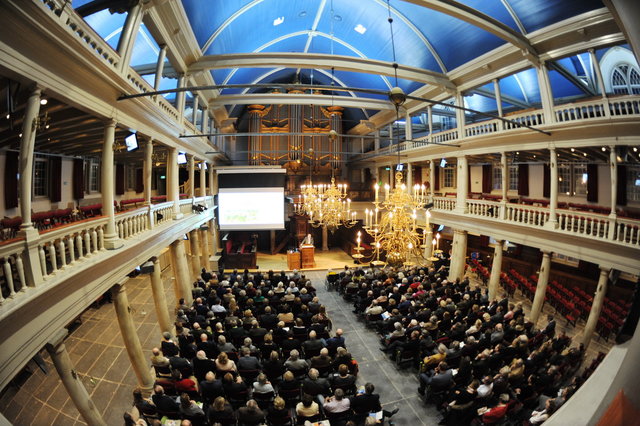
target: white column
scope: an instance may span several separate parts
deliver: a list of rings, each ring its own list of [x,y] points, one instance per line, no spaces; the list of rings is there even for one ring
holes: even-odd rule
[[[200,236],[197,229],[195,229],[189,232],[190,249],[191,255],[191,261],[193,280],[197,280],[200,276],[200,268],[204,266],[206,267],[206,264],[201,266],[201,253]]]
[[[164,67],[164,62],[166,57],[167,45],[162,45],[159,52],[156,65],[156,69],[154,83],[154,90],[158,91],[160,84],[162,78]]]
[[[208,168],[209,178],[208,191],[205,192],[209,195],[216,195],[218,192],[218,188],[217,183],[218,183],[216,171],[213,168],[213,164],[210,164],[209,170]]]
[[[508,192],[510,183],[509,182],[509,173],[508,160],[506,152],[501,152],[501,160],[500,164],[501,170],[501,180],[502,200],[505,204],[508,200]]]
[[[608,283],[608,278],[610,269],[601,266],[599,279],[593,299],[591,308],[584,330],[582,338],[582,342],[587,349],[596,329],[607,291]]]
[[[488,287],[488,293],[489,301],[496,300],[499,286],[502,264],[503,252],[504,240],[497,240],[494,246],[494,254]]]
[[[167,155],[167,170],[166,177],[167,197],[167,201],[173,201],[173,220],[181,219],[183,216],[180,211],[179,200],[179,170],[177,161],[178,151],[176,147],[169,147]]]
[[[199,196],[203,197],[206,196],[206,175],[207,171],[205,170],[206,164],[205,160],[199,163],[200,164],[199,185]]]
[[[147,396],[151,394],[154,382],[154,378],[150,372],[150,367],[143,352],[136,326],[133,321],[132,310],[129,303],[124,284],[115,284],[111,289],[113,303],[119,327],[126,351],[130,360],[132,369],[136,375],[138,384],[142,391]]]
[[[456,119],[458,135],[458,139],[463,139],[465,135],[464,136],[465,117],[464,110],[456,109],[455,111],[456,115]],[[464,108],[464,98],[461,92],[456,93],[456,105]]]
[[[184,116],[185,104],[186,96],[186,92],[181,91],[176,93],[176,105],[180,119],[180,123],[182,123]],[[182,88],[186,86],[187,82],[187,78],[185,74],[181,74],[178,78],[177,88]]]
[[[542,250],[543,256],[538,279],[530,316],[530,320],[536,329],[536,327],[539,317],[543,307],[550,273],[551,259],[551,252]]]
[[[429,163],[430,167],[429,168],[429,179],[430,199],[432,203],[435,195],[435,168],[437,167],[436,162],[435,160],[431,160]]]
[[[32,184],[36,127],[40,107],[41,89],[37,86],[31,93],[27,101],[24,119],[22,126],[22,135],[20,143],[19,161],[20,211],[22,219],[21,230],[28,232],[34,230],[31,220],[32,200]],[[37,230],[34,235],[37,236]]]
[[[503,116],[503,112],[501,95],[501,91],[498,78],[491,80],[493,81],[494,91],[494,95],[496,100],[498,116],[502,117]]]
[[[603,98],[607,98],[606,90],[602,73],[597,57],[594,49],[589,49],[589,53],[592,66],[595,72],[597,82],[599,91],[600,91]]]
[[[553,96],[550,83],[547,66],[543,63],[536,68],[537,72],[538,82],[545,121],[545,124],[551,124],[555,122],[554,115],[554,111]]]
[[[407,165],[406,176],[406,185],[409,192],[411,193],[413,185],[413,170],[412,163],[408,161]]]
[[[210,249],[212,245],[211,242],[211,234],[208,229],[204,229],[200,228],[198,231],[200,235],[200,242],[201,246],[200,251],[201,252],[200,267],[205,267],[208,271],[209,267],[209,259],[212,254]]]
[[[195,158],[193,155],[189,156],[188,165],[188,171],[189,191],[188,196],[192,199],[196,197],[195,190]]]
[[[161,275],[161,266],[158,258],[155,256],[149,260],[153,263],[153,271],[151,275],[151,285],[155,308],[161,333],[164,332],[169,332],[174,335],[174,328],[171,320]]]
[[[455,211],[458,213],[467,213],[468,211],[467,204],[468,190],[469,172],[467,156],[463,156],[457,157],[457,198]]]
[[[129,66],[132,52],[137,36],[140,25],[142,21],[142,2],[135,2],[128,12],[127,17],[121,32],[117,47],[117,51],[120,56],[120,62],[118,65],[121,71],[127,70]]]
[[[51,357],[55,368],[63,384],[75,406],[87,424],[91,426],[106,426],[106,423],[85,388],[81,378],[77,373],[72,363],[68,352],[64,343],[64,338],[67,334],[67,329],[62,329],[50,342],[46,344],[46,348]]]
[[[545,227],[551,229],[556,229],[558,225],[557,215],[558,195],[558,176],[557,153],[555,149],[551,147],[550,152],[550,194],[549,215],[549,219],[547,223],[545,223]]]
[[[145,205],[151,205],[152,178],[153,160],[152,162],[153,152],[153,143],[152,138],[148,138],[145,144],[144,150],[143,171],[143,180]]]
[[[427,106],[428,129],[428,141],[430,142],[432,141],[433,129],[433,119],[432,106],[431,104]]]
[[[375,135],[374,144],[374,150],[377,151],[380,149],[380,131],[378,130],[376,130],[374,134]]]
[[[113,148],[115,133],[115,120],[110,120],[105,125],[102,153],[101,176],[102,212],[108,219],[104,233],[104,247],[109,250],[120,248],[124,243],[119,239],[115,224],[114,197],[114,188],[115,184],[114,177],[114,157]]]
[[[205,104],[202,108],[202,116],[201,127],[201,131],[203,134],[207,134],[209,130],[208,123],[209,125],[208,109],[206,105]]]
[[[611,191],[610,189],[611,197],[611,204],[610,217],[614,219],[617,215],[616,211],[617,203],[617,183],[618,171],[617,166],[618,162],[617,159],[615,146],[609,146],[610,154],[610,171]]]
[[[466,262],[467,242],[467,232],[463,230],[455,229],[454,230],[452,245],[452,249],[448,280],[454,282],[458,279],[463,280]]]
[[[192,109],[193,107],[192,119],[192,123],[195,127],[197,122],[198,112],[199,100],[198,96],[194,93],[193,100],[193,104]]]
[[[407,111],[405,117],[405,140],[409,140],[413,139],[412,130],[411,114]]]
[[[172,266],[174,273],[174,289],[176,296],[176,303],[179,298],[184,298],[186,304],[190,306],[193,300],[191,289],[191,283],[189,277],[188,265],[186,257],[186,252],[184,246],[184,240],[180,239],[171,243],[170,248],[172,259]]]

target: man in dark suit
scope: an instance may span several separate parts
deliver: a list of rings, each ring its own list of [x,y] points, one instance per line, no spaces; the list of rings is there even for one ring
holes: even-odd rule
[[[308,374],[308,378],[304,379],[302,383],[302,388],[304,393],[308,394],[314,397],[318,400],[321,405],[324,403],[324,397],[331,394],[330,385],[327,379],[319,378],[319,372],[315,368],[311,368]]]
[[[242,355],[238,361],[237,366],[238,370],[261,370],[262,366],[259,360],[255,356],[251,356],[249,348],[246,347],[242,349]]]
[[[201,350],[197,352],[196,356],[193,360],[193,368],[194,376],[200,381],[205,380],[206,374],[209,372],[216,372],[216,367],[215,362],[211,359],[208,358],[206,352]]]
[[[163,354],[168,357],[176,355],[179,353],[179,348],[172,339],[170,332],[163,332],[163,340],[161,343],[161,349]]]
[[[215,399],[219,396],[224,396],[224,389],[221,381],[215,378],[215,374],[211,371],[208,371],[205,376],[205,380],[201,381],[199,385],[200,391],[203,401],[210,405],[212,404]]]
[[[164,390],[161,385],[154,386],[154,395],[152,396],[152,400],[155,405],[160,412],[179,412],[179,404],[175,399],[168,396],[164,394]]]
[[[264,310],[264,314],[259,317],[260,323],[264,328],[268,330],[272,330],[276,329],[276,326],[278,322],[277,315],[272,313],[272,308],[268,305]]]
[[[366,383],[364,387],[364,393],[358,392],[356,396],[350,398],[350,406],[355,414],[355,419],[361,421],[367,417],[372,412],[377,412],[381,410],[379,395],[373,393],[375,389],[374,385],[371,383]]]
[[[219,348],[215,343],[211,341],[208,335],[203,332],[199,337],[199,341],[197,347],[199,351],[204,351],[207,357],[213,359],[217,357],[220,352]]]
[[[430,392],[439,392],[444,391],[452,387],[453,383],[453,370],[450,369],[445,361],[439,363],[437,367],[431,372],[423,373],[419,375],[420,386],[418,390],[420,394],[424,394],[427,386],[430,386]]]

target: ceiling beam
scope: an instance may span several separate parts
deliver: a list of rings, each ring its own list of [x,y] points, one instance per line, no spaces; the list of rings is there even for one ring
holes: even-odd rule
[[[563,76],[573,84],[581,91],[586,94],[590,96],[597,96],[598,94],[593,90],[589,87],[573,73],[565,67],[557,62],[550,61],[546,64],[550,67],[548,68],[555,70]]]
[[[538,64],[538,54],[536,50],[526,37],[499,21],[471,7],[453,0],[403,0],[403,1],[434,10],[456,18],[482,29],[492,34],[521,49],[527,58],[534,64]]]
[[[328,106],[332,104],[338,106],[349,108],[363,108],[377,110],[395,110],[391,102],[385,99],[381,100],[377,99],[355,97],[335,96],[332,98],[326,95],[301,94],[287,93],[251,93],[242,95],[230,95],[220,96],[214,99],[209,103],[210,107],[216,107],[224,105],[229,105],[242,104],[247,105],[251,104],[280,105],[319,105]]]
[[[515,106],[525,109],[531,108],[531,104],[518,99],[508,95],[501,93],[501,100]],[[493,91],[482,88],[477,88],[470,91],[485,96],[491,98],[495,100],[496,99],[495,92]]]
[[[391,62],[341,55],[336,55],[313,53],[279,52],[257,52],[253,53],[246,53],[203,56],[189,66],[189,72],[193,73],[215,69],[236,68],[272,68],[276,67],[299,68],[318,68],[330,70],[332,68],[343,71],[366,73],[377,75],[394,76],[394,70]],[[400,64],[397,69],[399,78],[455,90],[455,86],[445,74]]]

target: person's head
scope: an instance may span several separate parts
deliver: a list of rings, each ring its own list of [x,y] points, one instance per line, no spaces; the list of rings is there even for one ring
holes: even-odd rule
[[[218,335],[218,342],[221,346],[222,345],[226,344],[226,337],[224,335],[220,335],[219,337]]]
[[[298,350],[294,349],[290,351],[290,359],[293,361],[295,361],[299,359],[299,354]]]
[[[216,411],[223,411],[225,407],[225,402],[226,404],[225,398],[221,396],[218,396],[214,401],[213,406],[213,410]]]
[[[229,360],[228,356],[225,352],[221,352],[218,356],[217,359],[218,363],[224,365],[226,365],[227,364]]]
[[[372,383],[368,382],[369,383],[366,383],[364,387],[365,391],[365,393],[369,395],[374,393],[375,387]]]
[[[267,377],[264,373],[260,373],[257,377],[257,382],[263,385],[267,383]]]
[[[503,393],[504,394],[500,394],[499,399],[501,404],[506,404],[508,403],[510,399],[509,394]]]
[[[283,375],[283,379],[288,382],[293,381],[295,378],[294,374],[290,371],[286,371]]]
[[[135,388],[133,392],[133,396],[134,402],[139,402],[143,400],[143,398],[141,390],[139,388]]]
[[[329,356],[329,352],[327,348],[322,348],[320,352],[320,355],[324,357],[328,357]]]
[[[191,421],[187,419],[183,419],[182,421],[181,419],[180,426],[192,426],[192,422]]]
[[[234,379],[234,375],[229,372],[223,376],[223,382],[228,383],[232,383]]]
[[[304,393],[306,394],[303,394],[301,401],[304,407],[309,407],[312,405],[313,401],[313,397],[311,395]]]
[[[344,396],[344,391],[341,389],[339,388],[335,390],[334,394],[335,398],[337,401],[341,401],[342,400]]]
[[[373,426],[378,424],[377,420],[373,417],[371,416],[369,416],[365,418],[364,426]]]
[[[313,368],[312,367],[309,371],[308,375],[311,380],[317,380],[319,376],[319,373],[317,369]]]
[[[159,348],[156,347],[152,349],[152,354],[157,357],[158,356],[160,356],[161,352],[159,349]]]
[[[249,354],[251,353],[249,348],[247,347],[243,347],[242,350],[242,356],[246,357],[251,355]]]
[[[164,390],[162,386],[158,385],[157,384],[154,388],[154,393],[157,395],[162,395],[164,394]]]
[[[315,330],[311,330],[313,331],[310,331],[309,336],[310,340],[315,340],[317,338],[317,334]]]
[[[338,368],[338,372],[341,376],[345,376],[349,374],[349,369],[347,365],[345,364],[340,364]]]
[[[168,341],[169,340],[171,340],[171,334],[168,332],[163,332],[162,336],[163,336],[164,339]]]
[[[550,415],[554,413],[556,408],[556,405],[554,399],[548,399],[545,404],[545,409],[547,414]]]
[[[215,375],[212,371],[208,371],[205,376],[205,380],[208,382],[213,382],[215,379]]]
[[[191,401],[189,395],[186,393],[182,393],[180,396],[180,403],[183,408],[187,408],[190,407],[191,403]]]
[[[249,410],[253,411],[257,411],[259,408],[257,402],[253,399],[251,399],[247,401],[246,406]]]
[[[276,396],[273,401],[273,405],[276,410],[282,410],[284,409],[286,404],[284,399],[278,396]]]

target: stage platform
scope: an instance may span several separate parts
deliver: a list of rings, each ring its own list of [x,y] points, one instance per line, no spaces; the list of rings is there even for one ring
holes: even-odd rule
[[[313,271],[331,269],[343,269],[345,265],[351,268],[357,266],[352,258],[340,248],[334,248],[324,252],[316,247],[315,254],[315,268],[299,269],[305,271]],[[249,271],[254,272],[258,270],[263,271],[273,270],[274,271],[282,271],[280,270],[290,271],[287,266],[287,253],[281,253],[273,255],[262,252],[257,252],[257,269],[249,269]],[[232,272],[232,269],[225,269],[225,272]]]

